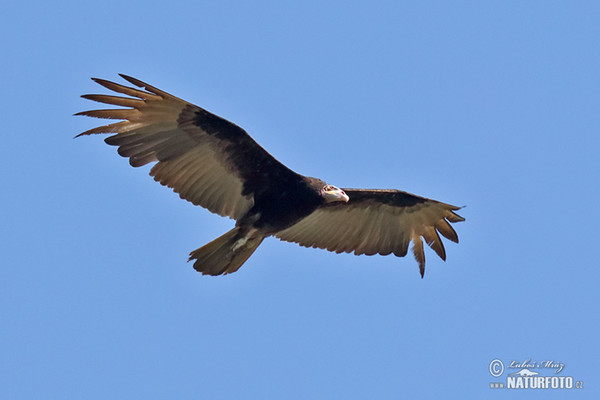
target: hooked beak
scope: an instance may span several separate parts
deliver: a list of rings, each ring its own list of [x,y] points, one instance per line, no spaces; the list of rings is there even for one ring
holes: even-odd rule
[[[348,202],[350,197],[341,189],[331,185],[328,187],[326,187],[321,190],[321,194],[327,203],[333,202],[337,202],[341,201]]]

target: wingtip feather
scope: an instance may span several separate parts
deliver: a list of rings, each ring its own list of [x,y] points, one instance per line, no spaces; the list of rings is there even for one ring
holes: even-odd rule
[[[445,249],[443,243],[436,230],[433,226],[428,226],[423,232],[423,237],[425,238],[426,242],[438,255],[442,260],[446,261],[446,254]]]
[[[151,93],[151,94],[165,98],[172,98],[177,99],[176,97],[166,92],[144,82],[140,80],[125,74],[119,74],[119,76],[134,85]],[[182,101],[184,100],[178,99]]]
[[[118,75],[122,78],[134,85],[139,87],[141,88],[145,88],[143,87],[148,85],[147,84],[137,79],[125,74],[119,73]]]
[[[422,278],[424,277],[425,267],[425,257],[423,243],[420,235],[416,235],[412,237],[413,247],[413,254],[415,258],[419,265],[420,274]]]
[[[465,221],[465,219],[454,212],[450,210],[449,209],[445,215],[445,218],[449,221],[453,223]]]
[[[442,218],[435,224],[435,228],[446,238],[451,241],[455,243],[458,243],[459,239],[457,234],[450,224],[446,219]]]

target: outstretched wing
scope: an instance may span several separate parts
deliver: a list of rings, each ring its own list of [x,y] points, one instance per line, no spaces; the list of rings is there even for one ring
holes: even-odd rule
[[[117,133],[104,140],[110,145],[118,146],[118,153],[124,157],[128,157],[131,165],[137,167],[153,162],[157,162],[150,171],[155,180],[179,193],[180,197],[220,215],[239,219],[254,205],[254,194],[275,182],[285,182],[290,179],[300,179],[298,175],[280,163],[255,142],[242,128],[203,109],[131,77],[120,75],[141,90],[100,79],[92,79],[106,88],[130,97],[94,94],[81,96],[86,99],[127,108],[84,111],[75,115],[124,120],[89,130],[77,136],[104,133]]]
[[[338,253],[342,252],[371,255],[377,254],[386,255],[392,253],[399,257],[405,256],[412,240],[414,256],[419,264],[421,275],[424,276],[425,260],[422,238],[444,261],[446,257],[444,246],[438,233],[458,244],[458,236],[450,224],[465,220],[454,212],[461,208],[397,190],[381,190],[343,189],[350,199],[347,203],[339,202],[329,203],[317,209],[311,214],[290,227],[275,234],[279,239],[300,244],[306,247],[322,248]]]

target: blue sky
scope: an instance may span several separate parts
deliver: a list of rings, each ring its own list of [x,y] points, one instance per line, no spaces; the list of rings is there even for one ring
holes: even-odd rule
[[[596,2],[523,1],[329,2],[24,2],[4,6],[0,24],[2,132],[4,137],[0,288],[0,397],[8,399],[57,398],[297,399],[442,398],[452,393],[465,398],[565,398],[564,390],[492,390],[489,382],[504,381],[509,369],[497,380],[489,374],[490,361],[552,360],[566,365],[559,375],[585,381],[576,398],[598,398],[598,279],[596,204],[599,195],[600,5]],[[104,91],[88,78],[118,79],[117,72],[135,76],[239,124],[273,155],[296,171],[344,187],[395,188],[463,206],[466,222],[455,225],[461,244],[447,243],[448,261],[442,262],[428,248],[425,280],[412,258],[340,255],[268,239],[236,274],[223,277],[202,277],[186,261],[188,253],[230,229],[234,223],[185,202],[147,176],[148,168],[134,169],[99,137],[72,138],[99,122],[71,115],[94,106],[78,95]]]

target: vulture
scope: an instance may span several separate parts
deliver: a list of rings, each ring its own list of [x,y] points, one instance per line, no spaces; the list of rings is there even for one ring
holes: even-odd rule
[[[97,84],[116,93],[83,95],[82,98],[122,108],[89,110],[75,114],[118,121],[85,131],[75,137],[96,134],[113,134],[105,139],[106,144],[117,146],[118,154],[127,158],[134,168],[154,162],[149,174],[161,184],[170,188],[182,198],[209,211],[236,221],[233,229],[200,248],[191,252],[189,261],[194,260],[193,269],[208,275],[221,275],[236,272],[253,253],[265,238],[270,236],[307,247],[319,248],[339,253],[406,256],[410,243],[422,277],[426,266],[422,238],[444,261],[447,255],[439,234],[458,244],[458,235],[450,224],[465,220],[456,213],[459,207],[397,190],[338,188],[319,179],[298,174],[281,163],[260,146],[240,127],[202,108],[129,76],[120,76],[134,87],[92,77]]]

